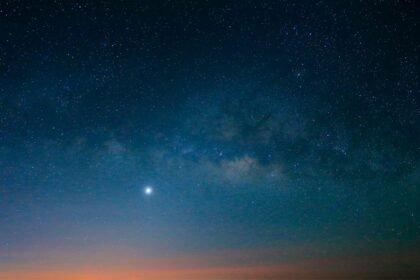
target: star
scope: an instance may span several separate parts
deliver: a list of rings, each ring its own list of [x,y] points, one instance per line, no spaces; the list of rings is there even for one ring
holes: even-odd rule
[[[150,186],[146,186],[143,191],[145,192],[143,193],[147,196],[151,196],[153,193],[153,188]]]

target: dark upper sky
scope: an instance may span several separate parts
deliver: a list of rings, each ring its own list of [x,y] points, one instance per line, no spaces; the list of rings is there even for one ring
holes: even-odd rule
[[[420,273],[414,264],[420,256],[420,203],[419,11],[417,1],[6,1],[1,1],[0,11],[0,279],[77,279],[111,279],[199,279],[276,279],[281,276],[314,279],[332,277],[408,277]],[[102,265],[111,267],[105,277]]]

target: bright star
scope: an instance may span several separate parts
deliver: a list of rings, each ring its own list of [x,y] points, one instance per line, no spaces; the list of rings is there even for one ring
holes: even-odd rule
[[[148,196],[152,195],[153,193],[153,188],[150,186],[146,186],[144,189],[144,194]]]

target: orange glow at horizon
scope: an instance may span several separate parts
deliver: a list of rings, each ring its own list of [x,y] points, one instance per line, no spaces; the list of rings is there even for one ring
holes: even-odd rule
[[[6,270],[0,270],[0,280],[263,280],[286,279],[304,280],[317,279],[334,279],[341,278],[348,279],[349,276],[365,276],[371,273],[364,265],[358,267],[353,265],[347,266],[340,262],[331,261],[327,262],[320,262],[306,262],[295,264],[263,265],[233,266],[202,267],[196,268],[173,268],[169,267],[155,268],[110,267],[76,268],[53,268],[41,269],[33,268],[21,270],[17,267]]]
[[[178,257],[135,259],[118,253],[120,261],[104,262],[97,262],[83,258],[77,263],[70,263],[63,260],[47,264],[12,263],[0,265],[0,280],[265,280],[292,279],[296,280],[335,279],[348,279],[375,278],[380,279],[383,275],[399,277],[403,273],[409,276],[419,272],[414,266],[410,270],[408,264],[413,264],[420,256],[417,252],[407,252],[403,254],[389,254],[373,256],[366,258],[330,258],[280,262],[263,265],[249,262],[240,264],[228,263],[243,256],[243,258],[264,255],[269,256],[274,255],[275,250],[256,250],[254,251],[224,251],[206,255],[185,255]],[[214,263],[217,259],[219,264]],[[404,267],[404,272],[400,269]]]
[[[219,267],[205,268],[185,269],[167,268],[161,269],[157,268],[151,269],[114,268],[106,269],[83,269],[75,271],[54,269],[17,271],[11,270],[0,273],[1,280],[69,280],[163,280],[211,280],[258,279],[275,279],[272,277],[296,272],[296,268],[291,266],[259,266],[237,267]]]

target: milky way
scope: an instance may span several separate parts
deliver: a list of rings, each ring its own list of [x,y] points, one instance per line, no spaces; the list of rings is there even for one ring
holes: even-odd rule
[[[419,28],[419,5],[414,1],[249,1],[58,1],[36,3],[29,1],[1,1],[0,6],[0,209],[0,280],[122,279],[131,280],[188,279],[192,280],[249,279],[413,279],[420,271],[416,266],[420,257],[420,183]]]

